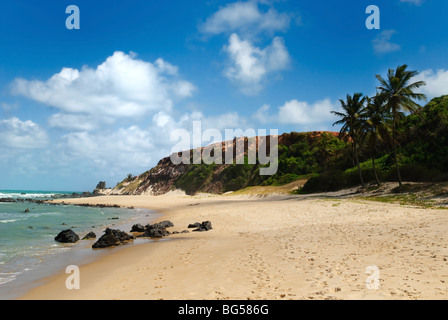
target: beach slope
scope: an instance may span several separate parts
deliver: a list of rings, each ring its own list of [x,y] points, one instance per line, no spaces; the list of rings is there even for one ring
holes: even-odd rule
[[[448,216],[446,210],[425,209],[393,204],[372,202],[358,199],[329,199],[295,196],[284,194],[258,195],[189,196],[173,192],[162,196],[107,196],[83,199],[63,200],[68,203],[113,204],[153,209],[164,214],[161,220],[170,219],[178,232],[187,228],[189,223],[211,221],[214,229],[207,232],[193,232],[171,236],[164,241],[125,246],[99,258],[95,262],[80,266],[81,290],[66,290],[65,283],[68,275],[63,272],[48,279],[40,286],[29,291],[22,299],[245,299],[448,299]],[[366,284],[373,266],[378,270],[379,289],[369,289]]]

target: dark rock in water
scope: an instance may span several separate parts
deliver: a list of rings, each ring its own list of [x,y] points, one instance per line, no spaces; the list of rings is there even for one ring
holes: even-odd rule
[[[87,235],[82,238],[82,240],[87,240],[94,239],[96,238],[96,234],[93,232],[89,232]]]
[[[119,217],[111,217],[113,218],[108,218],[108,220],[119,220]]]
[[[193,224],[189,224],[188,228],[200,228],[201,224],[198,222],[197,222]]]
[[[70,229],[60,232],[55,238],[55,241],[62,243],[75,243],[80,240],[79,236]]]
[[[145,227],[140,224],[136,224],[132,226],[131,232],[145,232]]]
[[[120,230],[115,230],[107,228],[104,235],[100,237],[100,239],[94,244],[93,244],[92,248],[105,248],[120,245],[125,243],[134,239],[134,237]]]
[[[28,208],[23,212],[26,213],[30,213],[30,210]]]
[[[197,232],[201,232],[208,231],[212,229],[212,226],[210,221],[204,221],[200,226],[200,227],[192,231]]]

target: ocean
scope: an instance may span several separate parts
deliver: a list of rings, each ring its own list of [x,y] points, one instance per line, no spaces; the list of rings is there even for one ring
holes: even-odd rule
[[[106,227],[113,227],[128,232],[132,223],[154,221],[158,215],[150,210],[140,209],[87,207],[41,204],[26,202],[0,202],[0,299],[9,299],[18,294],[17,288],[46,276],[66,265],[75,264],[84,258],[100,255],[91,249],[91,245],[95,240],[81,241],[76,244],[61,244],[54,241],[55,236],[63,230],[71,229],[82,238],[90,231],[94,231],[99,239]],[[73,194],[71,192],[15,191],[0,191],[0,198],[47,200],[57,196]]]

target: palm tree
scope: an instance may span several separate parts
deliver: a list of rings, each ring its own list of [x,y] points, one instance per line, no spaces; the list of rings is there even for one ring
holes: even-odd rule
[[[334,144],[330,143],[332,142],[330,134],[323,132],[321,134],[317,143],[317,150],[316,152],[318,156],[321,160],[324,173],[327,173],[328,169],[328,164],[331,158],[334,154],[335,153],[335,149]]]
[[[341,118],[342,119],[332,124],[334,125],[342,125],[340,132],[340,136],[348,135],[352,142],[355,159],[359,174],[362,187],[365,188],[365,184],[363,179],[361,167],[359,161],[358,152],[358,148],[357,144],[361,136],[361,131],[362,127],[361,124],[362,114],[364,110],[364,106],[367,99],[363,94],[359,93],[355,93],[353,97],[348,94],[345,101],[341,99],[339,100],[342,108],[345,113],[338,112],[336,111],[332,111],[333,114]]]
[[[383,79],[380,75],[376,75],[376,76],[380,83],[379,90],[380,90],[379,94],[383,96],[386,102],[386,107],[392,116],[392,135],[393,143],[392,143],[399,186],[402,187],[402,183],[397,154],[396,132],[401,110],[402,111],[414,113],[421,107],[413,100],[426,100],[426,95],[413,92],[425,84],[424,80],[411,83],[411,79],[418,75],[418,71],[409,71],[405,70],[409,67],[405,64],[401,66],[398,66],[396,70],[390,69],[388,71],[387,79]]]
[[[381,186],[381,182],[378,176],[375,163],[375,151],[378,141],[382,139],[387,139],[390,137],[388,124],[391,120],[390,114],[386,111],[385,97],[381,95],[377,95],[372,98],[367,98],[367,105],[364,116],[363,123],[365,135],[370,152],[374,174],[378,186]]]

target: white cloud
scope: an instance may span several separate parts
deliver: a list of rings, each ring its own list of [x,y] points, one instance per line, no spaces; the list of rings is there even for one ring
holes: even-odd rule
[[[121,173],[123,175],[129,172],[141,173],[156,165],[159,160],[170,155],[172,147],[176,145],[177,141],[170,141],[171,132],[177,129],[185,129],[192,137],[193,127],[193,121],[200,121],[202,132],[211,128],[221,130],[223,137],[226,129],[243,128],[247,125],[245,119],[240,117],[236,112],[207,116],[200,112],[195,112],[183,114],[177,119],[167,112],[160,111],[152,117],[151,125],[143,127],[137,126],[123,127],[115,130],[89,131],[70,132],[62,137],[57,144],[57,148],[53,152],[58,155],[58,159],[63,159],[67,165],[71,164],[75,167],[81,163],[88,164],[87,166],[97,174],[109,176],[109,172]]]
[[[284,13],[280,13],[271,7],[266,11],[261,11],[257,1],[239,2],[241,1],[228,4],[224,7],[221,7],[218,11],[208,18],[199,28],[202,33],[214,35],[224,33],[229,33],[238,32],[247,36],[253,36],[265,32],[272,34],[279,31],[286,31],[291,23],[292,15]]]
[[[394,30],[385,30],[378,34],[377,36],[373,41],[373,46],[375,53],[379,54],[393,52],[397,51],[401,49],[401,46],[392,42],[391,41],[392,36],[397,32]]]
[[[9,118],[11,119],[0,120],[0,146],[15,149],[36,149],[45,147],[48,143],[48,137],[46,132],[39,126],[31,120],[23,121],[16,117]]]
[[[325,99],[312,104],[303,101],[293,100],[287,102],[279,108],[278,115],[278,121],[282,124],[308,125],[313,124],[317,124],[327,122],[332,120],[333,118],[331,111],[339,109],[339,105],[332,103],[329,99]]]
[[[113,132],[96,134],[84,131],[80,132],[73,132],[63,136],[59,146],[72,160],[79,160],[88,161],[96,167],[109,170],[126,170],[137,167],[149,167],[153,162],[159,160],[154,158],[153,152],[154,150],[153,140],[149,131],[143,130],[136,126],[132,126],[128,128],[121,128]]]
[[[234,33],[230,36],[228,45],[224,47],[224,51],[229,55],[230,61],[230,65],[225,71],[225,76],[239,85],[243,93],[249,95],[257,94],[263,87],[268,75],[285,69],[289,66],[290,60],[290,56],[281,37],[275,37],[270,45],[264,49],[254,46],[249,40],[241,40],[238,35]]]
[[[331,102],[330,99],[326,99],[313,103],[309,103],[305,101],[299,101],[295,99],[286,102],[275,111],[269,112],[271,108],[269,105],[264,105],[256,111],[256,113],[251,117],[262,124],[270,123],[273,124],[275,123],[283,125],[299,125],[301,126],[300,130],[313,130],[328,129],[335,119],[331,112],[332,111],[340,111],[340,104]]]
[[[136,55],[132,53],[128,55],[122,52],[116,52],[95,69],[84,67],[80,70],[69,68],[63,68],[61,72],[54,75],[46,81],[16,79],[12,84],[12,92],[59,109],[65,113],[77,113],[115,117],[132,117],[141,116],[151,111],[172,109],[174,98],[182,98],[191,96],[195,88],[193,84],[178,78],[178,68],[159,58],[154,64],[141,60],[136,59]]]
[[[448,94],[448,70],[441,69],[436,71],[432,70],[425,70],[420,73],[414,80],[421,81],[425,81],[426,85],[420,88],[419,90],[424,93],[428,95],[428,98],[432,98],[437,96],[446,95]]]
[[[79,114],[56,113],[56,114],[51,115],[48,121],[49,126],[53,128],[58,128],[63,129],[69,131],[90,131],[98,128],[102,124],[111,124],[115,121],[109,117],[99,117],[91,115]]]
[[[265,104],[255,112],[255,114],[251,117],[254,119],[263,124],[267,124],[270,118],[270,117],[268,113],[270,109],[270,106],[266,104]]]

